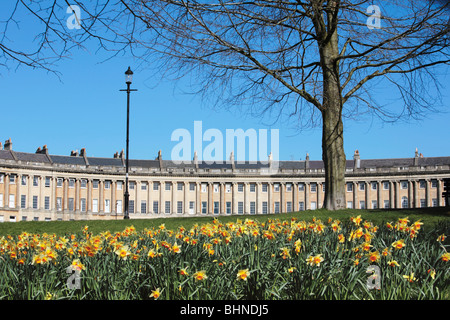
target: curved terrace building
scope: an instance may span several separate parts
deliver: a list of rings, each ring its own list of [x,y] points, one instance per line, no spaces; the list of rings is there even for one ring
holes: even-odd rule
[[[267,162],[247,163],[234,162],[232,154],[230,160],[221,164],[198,162],[196,155],[190,163],[179,164],[169,160],[163,160],[160,151],[155,160],[130,160],[129,189],[130,193],[129,212],[131,219],[176,216],[205,215],[254,215],[318,209],[322,207],[325,190],[323,161],[310,161],[308,155],[304,161],[281,161],[274,163],[269,155]],[[79,152],[72,152],[69,156],[50,155],[46,145],[32,153],[13,151],[11,138],[0,149],[0,221],[33,221],[108,219],[123,219],[124,207],[125,160],[123,151],[110,158],[89,157],[84,148]],[[412,208],[438,206],[444,205],[443,193],[443,179],[450,178],[450,157],[424,157],[416,151],[414,157],[391,159],[361,159],[356,150],[352,160],[347,160],[346,179],[346,208]]]

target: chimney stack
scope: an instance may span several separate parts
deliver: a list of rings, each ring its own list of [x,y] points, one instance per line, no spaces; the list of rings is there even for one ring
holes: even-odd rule
[[[0,150],[3,150],[3,147],[1,141],[0,144]]]
[[[4,146],[4,150],[12,150],[12,142],[10,137],[9,139],[5,141]]]
[[[198,152],[194,151],[194,155],[193,162],[196,170],[197,168],[198,170],[198,158],[197,153]]]
[[[418,166],[419,164],[419,155],[418,148],[415,149],[414,165],[414,166]]]
[[[305,169],[309,169],[309,162],[310,158],[309,157],[309,153],[306,154]]]
[[[360,167],[360,155],[358,150],[355,150],[354,157],[353,156],[354,160],[354,165],[353,169],[356,170],[354,169],[359,169]]]
[[[72,149],[70,156],[74,156],[77,157],[79,155],[78,150],[74,151]]]

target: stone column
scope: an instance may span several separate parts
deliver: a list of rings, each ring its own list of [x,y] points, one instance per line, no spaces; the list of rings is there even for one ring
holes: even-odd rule
[[[225,182],[220,182],[220,209],[219,213],[222,215],[224,215],[226,211],[225,196]]]
[[[268,182],[268,214],[270,214],[274,211],[273,204],[273,182]]]
[[[441,186],[441,180],[437,178],[436,181],[437,179],[437,191],[436,189],[437,193],[436,197],[437,199],[437,206],[441,206],[442,195]]]
[[[9,206],[9,189],[10,179],[10,175],[9,173],[5,173],[4,180],[4,208],[8,208]]]
[[[16,206],[20,212],[21,209],[21,181],[22,175],[20,174],[18,174],[16,180]]]
[[[309,200],[310,194],[310,182],[308,181],[306,182],[305,183],[305,210],[309,210],[310,208],[310,198]]]
[[[201,184],[200,182],[196,182],[196,201],[195,205],[196,209],[196,214],[201,214]]]
[[[298,182],[293,182],[292,184],[293,200],[293,204],[292,209],[293,207],[293,211],[299,211],[298,196]]]
[[[359,200],[358,193],[359,185],[357,181],[354,181],[353,184],[353,209],[355,209],[359,208]]]
[[[186,182],[185,180],[184,185],[184,213],[187,214],[189,213],[189,201],[188,197],[189,187],[189,182]]]

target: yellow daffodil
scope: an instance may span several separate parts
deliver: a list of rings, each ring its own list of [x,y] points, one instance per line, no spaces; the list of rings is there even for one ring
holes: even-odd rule
[[[441,260],[445,262],[446,262],[450,261],[450,253],[447,252],[445,253],[441,256]]]
[[[409,282],[417,281],[416,280],[415,276],[414,278],[414,273],[412,273],[408,276],[409,275],[403,275],[403,278],[407,279]]]
[[[392,247],[393,247],[398,250],[399,250],[406,246],[406,244],[405,244],[403,239],[396,241],[393,243],[392,242]]]
[[[158,299],[161,293],[160,290],[160,288],[155,289],[157,290],[152,290],[152,294],[151,292],[150,297],[155,298],[153,299]]]
[[[239,270],[237,274],[237,280],[242,280],[247,281],[247,279],[250,274],[249,270],[247,269],[242,269],[244,270]]]
[[[193,276],[195,280],[200,281],[207,279],[206,273],[203,269],[202,271],[197,271]]]
[[[397,266],[398,267],[399,265],[397,261],[395,260],[391,260],[387,262],[389,266],[393,267]]]

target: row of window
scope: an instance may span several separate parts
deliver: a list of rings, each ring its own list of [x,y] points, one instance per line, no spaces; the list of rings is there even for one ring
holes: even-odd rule
[[[406,180],[402,181],[400,181],[400,185],[401,189],[408,189],[408,184],[410,183]],[[383,190],[389,190],[390,188],[390,182],[388,181],[384,181],[382,182]],[[426,187],[426,181],[424,180],[419,180],[419,188],[421,189],[425,189]],[[364,182],[359,182],[358,185],[359,191],[364,191],[366,183]],[[353,192],[353,183],[350,182],[346,184],[348,193],[349,192]],[[371,189],[373,190],[377,190],[378,186],[378,182],[370,182]],[[432,179],[434,180],[431,180],[431,187],[433,188],[437,188],[438,182],[436,179]]]

